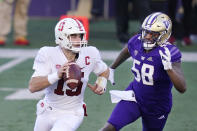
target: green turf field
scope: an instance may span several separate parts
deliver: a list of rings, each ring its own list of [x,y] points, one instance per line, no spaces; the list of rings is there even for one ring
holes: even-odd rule
[[[36,104],[38,100],[18,100],[14,99],[10,100],[5,99],[12,94],[16,92],[16,89],[27,88],[29,79],[33,71],[32,70],[33,59],[30,58],[6,70],[0,72],[0,122],[0,131],[32,131],[33,129],[34,123],[36,116],[35,112],[36,108]],[[197,98],[196,94],[197,90],[196,86],[197,76],[196,78],[197,68],[197,62],[184,62],[182,66],[185,76],[188,88],[187,92],[184,94],[180,94],[173,88],[173,106],[171,114],[170,114],[164,131],[197,131],[197,106],[196,102]],[[87,105],[87,109],[88,117],[85,118],[81,126],[77,131],[96,131],[104,125],[108,118],[115,104],[112,104],[110,100],[109,91],[113,89],[124,90],[133,78],[133,76],[130,71],[130,66],[133,62],[126,62],[117,69],[115,77],[116,82],[116,86],[112,87],[108,82],[108,87],[107,91],[104,95],[100,96],[94,94],[88,89],[86,90],[85,95],[85,101]],[[45,45],[53,45],[54,37],[54,32],[53,32],[56,21],[56,19],[31,19],[28,26],[29,32],[29,38],[31,42],[31,45],[27,47],[17,47],[12,44],[12,34],[10,34],[6,47],[1,47],[1,49],[8,48],[21,48],[26,49],[39,48]],[[101,21],[99,22],[95,22],[90,24],[90,44],[97,46],[101,50],[120,50],[121,47],[115,35],[115,25],[113,21]],[[141,121],[140,119],[134,123],[124,128],[122,131],[141,131]],[[183,51],[197,51],[197,45],[195,44],[190,47],[183,47],[178,43],[179,48]],[[13,58],[0,58],[0,71],[3,64],[13,61]],[[138,22],[131,22],[130,33],[132,30],[137,31]],[[89,83],[94,83],[96,77],[92,75]],[[106,61],[108,65],[113,61]]]
[[[195,76],[197,71],[195,68],[197,65],[197,63],[184,63],[183,66],[185,76],[187,81],[188,89],[186,93],[182,95],[177,92],[178,91],[173,90],[174,100],[174,104],[173,108],[166,125],[165,131],[196,131],[197,127],[196,123],[197,123],[196,115],[197,105],[195,104],[197,88],[195,87],[195,83],[197,79]],[[117,69],[115,78],[117,83],[115,87],[113,87],[108,83],[108,90],[104,95],[100,96],[94,94],[87,88],[85,95],[85,99],[87,106],[88,117],[85,118],[83,123],[77,131],[95,131],[104,125],[112,110],[115,105],[111,103],[109,94],[109,90],[114,89],[123,90],[129,83],[129,81],[134,78],[131,73],[128,73],[131,62],[126,62]],[[0,90],[0,104],[1,108],[0,113],[0,131],[13,131],[11,130],[20,131],[28,131],[33,130],[34,122],[36,117],[35,112],[35,107],[37,100],[5,100],[4,98],[15,91],[4,91]],[[29,78],[32,72],[31,67],[34,59],[29,59],[9,70],[2,72],[0,76],[0,87],[15,88],[27,88]],[[137,122],[129,126],[124,128],[123,131],[134,130],[141,130],[141,120],[138,120]],[[95,77],[93,74],[89,83],[94,83]],[[107,61],[107,63],[111,63],[111,61]]]

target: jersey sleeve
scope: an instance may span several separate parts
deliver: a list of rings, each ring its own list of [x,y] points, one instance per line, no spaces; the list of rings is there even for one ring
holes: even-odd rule
[[[93,53],[94,65],[93,72],[97,75],[101,74],[102,73],[107,70],[108,67],[107,66],[105,63],[105,61],[104,63],[101,57],[100,53],[97,48],[93,47],[92,49]]]
[[[168,47],[171,55],[171,60],[172,64],[174,62],[181,62],[182,55],[179,49],[174,45],[171,45]]]
[[[38,52],[36,56],[34,61],[33,68],[35,71],[33,75],[32,76],[32,77],[41,76],[45,76],[49,74],[51,72],[50,67],[50,63],[49,58],[47,54],[47,47],[42,47]]]
[[[138,34],[134,36],[128,41],[128,50],[131,56],[133,56],[133,53],[131,53],[135,50],[137,41],[139,39],[140,35],[141,34]]]

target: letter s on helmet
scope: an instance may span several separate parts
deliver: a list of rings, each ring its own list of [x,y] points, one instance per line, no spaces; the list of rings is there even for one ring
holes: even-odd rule
[[[55,40],[56,44],[60,45],[61,47],[72,51],[76,53],[78,53],[82,47],[83,47],[87,46],[87,42],[85,38],[86,31],[85,30],[83,25],[79,20],[71,18],[65,18],[61,20],[56,24],[55,31]],[[81,41],[79,42],[72,41],[71,42],[70,37],[70,35],[74,34],[81,34]],[[79,46],[73,46],[74,43],[77,43],[81,45]]]
[[[144,21],[143,20],[142,29],[141,41],[142,39],[144,49],[149,50],[153,48],[157,45],[165,44],[169,38],[171,34],[172,27],[172,23],[170,19],[166,14],[159,12],[155,12],[146,17]],[[145,36],[148,34],[146,33],[158,34],[156,38],[153,38],[153,41],[150,41],[145,38]]]

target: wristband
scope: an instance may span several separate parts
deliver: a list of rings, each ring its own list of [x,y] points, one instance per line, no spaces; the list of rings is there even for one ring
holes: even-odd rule
[[[55,72],[53,73],[48,75],[48,82],[52,85],[53,84],[60,79],[57,72]]]
[[[107,80],[105,77],[99,76],[96,81],[96,84],[103,88],[104,92],[106,90]]]

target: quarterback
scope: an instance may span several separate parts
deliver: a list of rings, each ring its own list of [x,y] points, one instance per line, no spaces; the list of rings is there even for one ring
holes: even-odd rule
[[[177,47],[169,43],[168,40],[171,34],[172,24],[170,18],[166,14],[159,12],[155,12],[146,17],[142,25],[141,29],[141,33],[134,36],[129,40],[127,46],[123,48],[116,60],[112,63],[111,68],[115,69],[123,62],[128,58],[131,57],[133,58],[133,64],[131,70],[134,75],[134,79],[123,92],[121,97],[121,91],[118,92],[121,99],[120,100],[112,112],[112,113],[106,124],[100,131],[118,131],[125,126],[134,122],[141,117],[142,121],[142,131],[162,131],[164,127],[172,107],[172,95],[171,91],[173,86],[174,86],[176,90],[183,94],[186,90],[186,85],[185,80],[183,74],[181,70],[181,53]],[[126,99],[124,93],[130,94]],[[111,96],[115,92],[110,92]],[[113,81],[113,76],[110,80]]]
[[[58,22],[55,28],[55,39],[58,46],[54,47],[50,47],[46,46],[41,48],[38,52],[35,58],[33,66],[34,72],[30,80],[29,85],[29,90],[33,93],[41,90],[45,90],[45,97],[37,103],[37,116],[34,128],[34,131],[75,131],[79,127],[83,120],[85,112],[84,105],[84,94],[86,86],[87,86],[96,94],[100,95],[104,93],[106,88],[109,70],[106,64],[102,61],[101,57],[97,48],[92,46],[87,46],[87,42],[85,39],[85,35],[86,33],[84,27],[81,22],[75,19],[69,18],[65,18]],[[64,81],[62,77],[69,65],[69,62],[74,62],[81,67],[82,76],[80,84],[74,89],[70,89]],[[97,79],[94,85],[88,84],[89,76],[92,71],[97,75]]]

